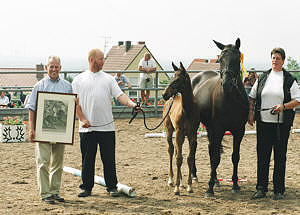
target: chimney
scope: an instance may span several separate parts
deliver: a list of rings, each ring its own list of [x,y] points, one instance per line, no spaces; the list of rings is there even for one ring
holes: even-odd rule
[[[124,42],[122,41],[118,41],[118,46],[124,45]]]
[[[140,45],[145,45],[145,41],[138,41],[137,44]]]
[[[125,52],[128,52],[131,47],[131,41],[125,41]]]
[[[36,67],[36,71],[44,71],[44,66],[41,62],[41,64],[37,64]],[[38,81],[42,79],[44,76],[44,74],[42,73],[36,73],[36,78]]]

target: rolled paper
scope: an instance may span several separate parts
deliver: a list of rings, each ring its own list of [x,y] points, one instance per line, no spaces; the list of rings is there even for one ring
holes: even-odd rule
[[[130,197],[135,197],[136,195],[136,191],[135,189],[123,184],[118,183],[117,185],[118,191],[125,194]],[[70,173],[76,176],[80,176],[81,178],[81,171],[77,169],[70,167],[64,166],[63,169],[64,172]],[[94,179],[95,183],[100,185],[106,187],[105,181],[104,178],[103,178],[99,176],[95,176]]]

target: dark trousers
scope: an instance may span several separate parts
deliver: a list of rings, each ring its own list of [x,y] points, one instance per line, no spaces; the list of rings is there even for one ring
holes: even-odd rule
[[[280,139],[278,139],[278,123],[273,123],[257,122],[257,184],[256,189],[261,189],[267,192],[268,190],[268,183],[269,173],[270,159],[272,151],[272,148],[274,148],[274,166],[273,179],[274,193],[284,193],[285,189],[285,180],[286,158],[288,140],[290,132],[290,126],[280,124]]]
[[[93,132],[80,133],[80,145],[82,156],[82,174],[81,178],[83,183],[80,186],[81,189],[91,191],[94,185],[95,165],[95,160],[97,151],[97,147],[99,144],[101,158],[103,165],[104,178],[106,183],[107,191],[118,188],[116,186],[118,182],[116,174],[115,153],[115,132],[113,131],[106,132],[96,131],[91,131]]]

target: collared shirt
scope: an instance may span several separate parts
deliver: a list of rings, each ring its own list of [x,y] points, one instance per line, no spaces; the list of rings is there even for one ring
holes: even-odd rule
[[[52,80],[48,75],[45,77],[37,83],[35,84],[31,94],[25,107],[34,111],[36,110],[36,106],[37,92],[39,91],[48,92],[67,93],[72,93],[72,88],[71,84],[67,81],[59,78],[56,80]]]
[[[261,94],[261,109],[267,109],[271,108],[275,105],[279,104],[283,104],[284,97],[283,86],[283,71],[280,71],[276,72],[272,70],[269,75],[267,79],[264,87]],[[278,115],[272,115],[269,110],[267,111],[261,111],[261,120],[264,122],[273,123],[277,123],[278,119]],[[295,81],[290,89],[291,97],[291,99],[296,99],[299,103],[300,101],[300,90],[298,85],[296,81]],[[256,96],[258,84],[258,80],[257,79],[253,86],[249,95],[250,98],[256,99]],[[283,121],[283,114],[279,114],[279,122],[282,123]]]
[[[151,58],[147,61],[143,58],[142,58],[139,63],[139,68],[140,66],[145,69],[149,69],[156,68],[156,64],[154,60]],[[151,76],[151,74],[147,74],[146,72],[141,72],[140,74],[140,78],[143,79],[150,78]]]
[[[121,75],[119,78],[116,74],[114,77],[117,83],[120,81],[124,82],[120,85],[118,86],[121,88],[125,88],[125,83],[129,84],[127,83],[129,82],[125,75]]]
[[[8,105],[9,101],[9,98],[6,96],[3,97],[3,99],[0,95],[0,105]]]
[[[81,107],[84,116],[90,123],[92,127],[87,128],[83,128],[81,121],[79,124],[79,132],[102,131],[115,131],[113,120],[112,107],[112,97],[117,98],[121,95],[124,94],[118,85],[113,76],[102,71],[94,73],[89,70],[87,70],[80,74],[75,77],[72,83],[73,92],[78,94],[79,103]]]

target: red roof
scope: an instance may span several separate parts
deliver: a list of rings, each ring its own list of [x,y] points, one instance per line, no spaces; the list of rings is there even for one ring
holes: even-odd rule
[[[1,87],[5,87],[20,86],[33,87],[35,83],[39,82],[38,81],[36,77],[36,74],[0,74],[0,89]],[[0,71],[36,71],[36,69],[34,68],[0,68]]]

